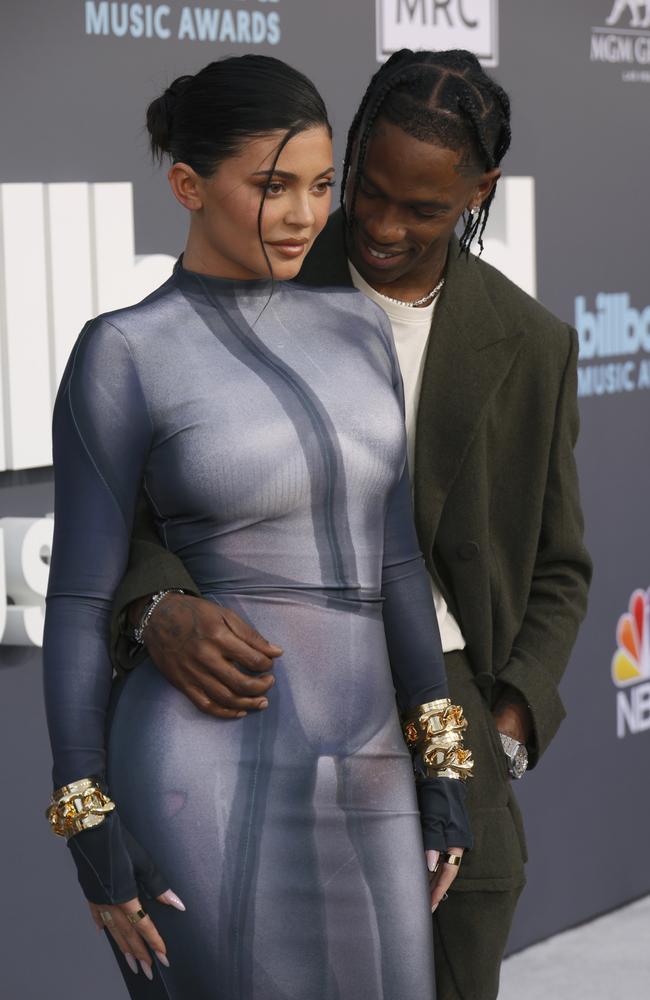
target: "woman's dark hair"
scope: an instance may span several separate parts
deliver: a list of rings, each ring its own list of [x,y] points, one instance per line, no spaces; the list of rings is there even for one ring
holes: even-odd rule
[[[210,177],[222,161],[236,154],[247,140],[278,131],[285,133],[278,145],[270,171],[274,170],[283,148],[292,137],[309,128],[324,127],[332,134],[325,104],[312,82],[297,70],[280,60],[265,55],[248,54],[212,62],[195,74],[178,77],[147,109],[146,122],[153,157],[161,162],[166,155],[174,162],[188,163],[201,177]],[[258,215],[258,231],[267,263],[272,271],[261,237],[261,219],[271,174],[263,192]]]
[[[160,98],[149,104],[146,121],[153,156],[161,161],[166,154],[175,162],[187,162],[202,178],[211,176],[221,161],[235,154],[246,140],[276,131],[284,131],[293,135],[308,128],[322,126],[331,131],[324,102],[312,82],[297,70],[280,60],[265,55],[247,54],[210,63],[196,74],[177,77]]]
[[[353,152],[357,155],[347,214],[348,225],[352,223],[359,181],[362,174],[370,135],[378,118],[385,118],[418,139],[463,153],[462,169],[482,173],[498,166],[510,145],[510,101],[504,90],[486,74],[476,57],[465,49],[433,52],[403,49],[391,56],[372,78],[349,130],[341,186],[341,202],[345,213],[345,196]],[[464,218],[465,226],[460,239],[461,252],[468,254],[474,237],[478,237],[480,252],[483,248],[483,235],[495,191],[494,187],[477,214]]]

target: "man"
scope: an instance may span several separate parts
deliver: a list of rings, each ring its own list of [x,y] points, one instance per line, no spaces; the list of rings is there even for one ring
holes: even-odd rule
[[[452,700],[465,708],[477,771],[467,790],[476,847],[466,855],[449,897],[434,913],[438,1000],[493,1000],[497,994],[500,963],[524,876],[525,848],[522,824],[509,782],[538,761],[564,716],[557,689],[585,609],[591,566],[582,542],[582,521],[573,451],[578,427],[576,392],[577,339],[575,333],[468,250],[474,238],[480,241],[510,138],[509,99],[468,52],[425,53],[402,50],[374,75],[350,130],[343,181],[344,211],[333,214],[301,271],[300,280],[317,286],[355,285],[382,307],[391,320],[405,385],[406,415],[418,537],[432,581]],[[130,569],[117,596],[114,641],[116,660],[124,665],[130,631],[124,621],[146,624],[141,637],[160,670],[201,709],[223,718],[263,709],[273,695],[272,660],[282,652],[232,614],[196,597],[197,590],[177,559],[162,550],[154,528],[143,519],[136,532]],[[151,593],[171,588],[187,590],[150,602]],[[453,233],[462,216],[466,225],[459,243]]]

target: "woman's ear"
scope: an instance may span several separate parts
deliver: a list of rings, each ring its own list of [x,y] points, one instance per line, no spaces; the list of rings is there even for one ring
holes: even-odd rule
[[[180,204],[190,211],[200,210],[203,206],[201,178],[191,166],[181,162],[177,162],[172,165],[167,174],[170,186],[175,197]]]

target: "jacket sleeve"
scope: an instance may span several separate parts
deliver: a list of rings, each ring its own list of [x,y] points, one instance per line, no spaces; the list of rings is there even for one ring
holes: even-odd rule
[[[577,369],[578,343],[576,331],[570,329],[570,344],[557,403],[537,554],[526,612],[508,662],[498,675],[498,680],[519,692],[528,706],[533,720],[533,736],[529,746],[529,765],[534,766],[552,739],[565,714],[558,688],[576,638],[578,628],[586,612],[588,591],[593,566],[583,542],[583,523],[574,450],[579,430],[577,394]]]
[[[200,597],[200,591],[180,559],[164,547],[156,530],[151,509],[144,492],[140,492],[136,506],[135,518],[126,571],[115,592],[112,608],[110,631],[110,645],[112,662],[118,673],[123,673],[133,668],[146,654],[146,649],[135,653],[127,621],[128,607],[132,602],[161,590],[179,588]]]
[[[446,672],[430,581],[419,546],[414,523],[408,465],[404,456],[404,466],[400,478],[389,499],[385,523],[382,581],[383,615],[388,652],[399,708],[404,712],[420,704],[449,696]],[[472,835],[465,804],[465,789],[462,780],[443,777],[429,778],[418,774],[416,781],[425,849],[445,850],[451,847],[472,847]],[[396,357],[393,352],[393,384],[403,410],[402,384]]]
[[[112,671],[108,643],[112,595],[125,569],[135,503],[152,439],[152,424],[128,344],[118,329],[101,318],[86,325],[69,360],[56,401],[53,428],[55,483],[55,529],[47,599],[43,655],[45,703],[53,757],[53,782],[55,789],[83,778],[96,777],[105,788],[106,761],[105,732],[112,687]],[[120,902],[137,895],[135,865],[128,832],[120,825],[119,810],[110,814],[98,827],[75,834],[68,841],[85,894],[95,902]]]

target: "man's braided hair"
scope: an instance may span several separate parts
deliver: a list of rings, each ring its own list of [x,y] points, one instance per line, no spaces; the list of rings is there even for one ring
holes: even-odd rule
[[[487,75],[474,55],[464,49],[433,52],[402,49],[391,56],[372,78],[353,121],[348,134],[341,189],[341,203],[349,225],[353,222],[358,188],[373,127],[381,116],[417,139],[463,153],[459,169],[480,172],[490,171],[499,165],[510,144],[510,101],[504,90]],[[460,239],[461,253],[468,254],[473,240],[478,237],[479,248],[483,250],[483,235],[495,191],[494,187],[477,214],[463,215],[465,226]],[[347,211],[345,200],[355,146],[357,152]]]

